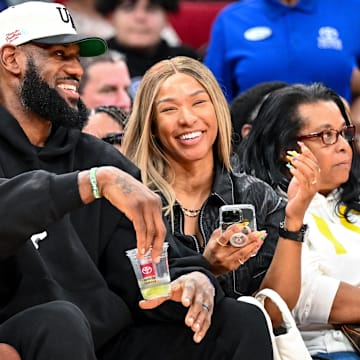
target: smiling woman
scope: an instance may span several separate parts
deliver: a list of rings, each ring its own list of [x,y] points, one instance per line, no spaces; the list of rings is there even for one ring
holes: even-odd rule
[[[141,169],[144,182],[152,189],[162,195],[164,211],[183,255],[202,254],[208,261],[214,274],[218,276],[226,295],[236,298],[241,294],[252,294],[262,286],[274,287],[292,308],[297,299],[297,290],[300,285],[300,257],[301,243],[279,239],[278,227],[285,215],[285,204],[267,184],[250,176],[232,172],[230,161],[231,153],[231,122],[228,104],[215,78],[206,66],[197,60],[182,56],[158,62],[146,72],[136,95],[124,137],[123,151]],[[286,229],[298,233],[302,229],[304,212],[315,192],[302,178],[308,181],[318,166],[314,158],[306,148],[301,160],[308,166],[298,169],[299,177],[297,187],[289,190],[291,200],[286,211]],[[248,241],[242,248],[229,245],[230,238],[243,230],[245,224],[234,224],[222,232],[219,228],[219,210],[221,206],[239,203],[252,204],[256,210],[256,220],[259,231],[254,230],[247,235]],[[287,262],[290,272],[282,271]],[[273,312],[274,322],[278,320],[278,313]],[[274,256],[279,250],[282,255]],[[293,197],[295,189],[297,196]]]
[[[154,134],[162,144],[164,152],[170,155],[172,160],[183,164],[190,163],[197,159],[202,159],[208,167],[212,167],[213,159],[213,152],[212,148],[217,136],[218,129],[215,111],[209,96],[197,80],[186,74],[178,73],[165,80],[155,99],[156,103],[155,110],[156,121],[154,129]],[[194,122],[198,119],[202,119],[194,127]],[[171,93],[171,97],[167,96]]]
[[[240,146],[242,170],[266,181],[284,197],[294,172],[293,165],[300,161],[299,155],[301,142],[305,143],[317,160],[318,168],[309,184],[318,190],[309,207],[305,217],[308,227],[302,254],[302,286],[299,300],[294,310],[295,315],[311,353],[322,359],[360,359],[349,342],[336,328],[337,323],[360,323],[360,276],[357,270],[360,259],[360,183],[356,171],[360,162],[354,146],[355,128],[350,122],[343,99],[330,89],[316,83],[309,86],[295,85],[276,90],[265,100],[252,124],[252,130]]]

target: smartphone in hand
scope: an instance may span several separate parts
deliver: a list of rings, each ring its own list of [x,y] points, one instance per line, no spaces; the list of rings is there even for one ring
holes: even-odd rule
[[[244,228],[244,233],[235,234],[231,237],[230,241],[231,245],[238,247],[244,246],[247,242],[247,234],[250,228],[251,232],[252,231],[256,230],[256,222],[255,207],[251,204],[235,204],[231,205],[225,205],[221,207],[219,211],[220,221],[220,227],[223,232],[231,225],[236,223],[241,224],[245,222],[248,229]]]

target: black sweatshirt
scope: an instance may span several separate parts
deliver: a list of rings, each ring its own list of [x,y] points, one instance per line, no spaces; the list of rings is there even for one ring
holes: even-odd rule
[[[45,146],[40,149],[32,145],[17,122],[4,108],[0,106],[0,212],[0,323],[22,310],[38,304],[56,300],[67,300],[77,305],[89,320],[97,349],[133,321],[142,323],[147,318],[164,321],[184,321],[186,309],[179,304],[168,301],[153,311],[143,311],[137,306],[141,297],[131,265],[125,254],[125,250],[136,247],[135,232],[129,220],[104,198],[83,206],[78,190],[77,179],[78,171],[101,165],[111,165],[121,168],[139,179],[140,173],[134,165],[112,146],[75,129],[54,128]],[[204,269],[209,264],[200,256],[178,259],[177,247],[169,235],[166,240],[170,243],[169,253],[172,279],[193,270],[205,271],[211,278],[211,273]],[[33,234],[45,233],[45,238],[35,243],[31,239]],[[222,295],[221,290],[217,287],[218,293]]]

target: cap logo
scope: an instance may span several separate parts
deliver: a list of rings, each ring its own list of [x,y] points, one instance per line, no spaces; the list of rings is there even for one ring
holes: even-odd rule
[[[63,7],[57,7],[58,10],[60,15],[61,20],[65,23],[70,23],[74,30],[76,30],[75,24],[72,18],[70,13],[67,8]]]
[[[20,30],[16,30],[10,33],[7,33],[5,38],[7,43],[10,43],[15,40],[20,36],[21,36],[21,32]]]

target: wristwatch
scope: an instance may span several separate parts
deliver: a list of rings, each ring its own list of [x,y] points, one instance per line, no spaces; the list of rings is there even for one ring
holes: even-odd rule
[[[286,229],[284,225],[284,221],[281,221],[279,227],[279,236],[284,238],[299,242],[303,242],[305,233],[309,225],[303,224],[300,230],[298,231],[290,231]]]

